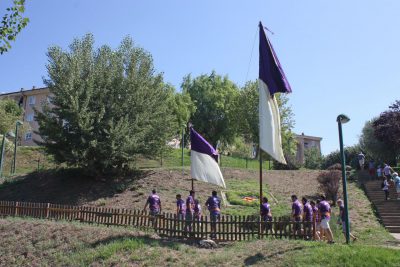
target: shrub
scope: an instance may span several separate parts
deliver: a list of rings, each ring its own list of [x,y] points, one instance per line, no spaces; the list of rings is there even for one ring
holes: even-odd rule
[[[335,169],[331,169],[331,170],[321,172],[318,177],[317,179],[320,185],[319,184],[319,189],[324,192],[325,195],[327,199],[331,199],[335,205],[338,196],[338,192],[340,184],[341,176],[341,171]]]

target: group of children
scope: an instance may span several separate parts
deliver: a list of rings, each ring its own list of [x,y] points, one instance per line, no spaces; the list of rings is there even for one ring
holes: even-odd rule
[[[291,215],[294,222],[294,230],[297,235],[306,230],[301,228],[300,222],[311,223],[315,219],[316,224],[315,239],[318,240],[322,240],[327,239],[328,243],[334,243],[333,236],[329,223],[331,216],[331,207],[328,201],[322,195],[316,202],[310,201],[304,196],[300,202],[295,194],[291,196],[292,202],[292,211]],[[267,198],[265,196],[262,201],[261,210],[261,215],[264,222],[268,222],[272,221],[272,214],[270,205]],[[346,229],[345,218],[346,218],[343,201],[339,199],[337,203],[339,207],[340,217],[339,215],[338,223],[342,225],[342,229],[344,234],[346,233]],[[356,237],[350,233],[350,237],[355,241]]]
[[[199,200],[195,198],[195,191],[190,189],[189,195],[184,201],[181,194],[176,194],[176,213],[179,218],[185,221],[184,231],[188,232],[192,231],[192,221],[201,219],[202,211],[201,205]],[[205,203],[205,205],[208,209],[210,213],[211,225],[211,238],[216,236],[216,223],[220,218],[221,206],[221,202],[218,196],[216,191],[212,191],[212,195],[209,197]],[[150,210],[150,215],[155,216],[161,214],[161,201],[159,196],[157,195],[156,190],[152,190],[152,194],[148,198],[144,207],[145,211],[148,205]]]
[[[292,211],[291,215],[294,222],[294,230],[297,235],[306,230],[301,228],[301,222],[309,224],[315,220],[316,223],[315,240],[326,240],[330,243],[334,243],[331,229],[329,224],[331,216],[331,207],[328,201],[322,195],[316,202],[310,201],[304,197],[299,201],[296,195],[292,195]],[[176,195],[176,215],[185,222],[184,231],[189,233],[192,229],[192,221],[201,219],[202,209],[199,200],[195,198],[195,191],[191,190],[185,201],[180,194]],[[209,209],[211,221],[211,238],[216,237],[216,223],[220,220],[221,206],[221,202],[216,191],[212,191],[212,195],[207,200],[204,205]],[[155,190],[152,190],[152,194],[147,199],[144,209],[145,211],[148,205],[150,210],[150,215],[155,216],[161,214],[161,201]],[[272,222],[272,214],[271,207],[266,197],[263,197],[261,207],[261,216],[264,222]],[[340,215],[337,223],[342,224],[342,228],[344,235],[346,232],[346,227],[345,220],[346,216],[343,201],[339,199],[337,202]],[[356,237],[350,233],[350,237],[355,241]],[[271,225],[267,223],[266,225]]]

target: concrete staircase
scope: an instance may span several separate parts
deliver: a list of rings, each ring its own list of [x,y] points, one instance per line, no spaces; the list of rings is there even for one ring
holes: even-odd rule
[[[390,184],[389,193],[389,197],[390,199],[386,201],[384,192],[381,188],[382,181],[376,180],[371,180],[363,179],[363,183],[365,188],[366,193],[369,199],[375,207],[383,224],[388,231],[392,233],[400,233],[400,200],[397,200],[397,196],[393,182]]]

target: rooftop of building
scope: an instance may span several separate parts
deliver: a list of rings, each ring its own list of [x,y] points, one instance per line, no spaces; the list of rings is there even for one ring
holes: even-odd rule
[[[311,140],[320,141],[322,140],[322,137],[319,137],[306,135],[303,133],[300,135],[295,134],[295,137],[299,139],[307,139]]]
[[[31,95],[36,94],[50,90],[47,88],[49,87],[43,87],[37,88],[34,86],[30,89],[26,89],[22,88],[18,91],[11,92],[5,93],[0,94],[0,97],[5,96],[10,96],[23,94],[26,95]]]

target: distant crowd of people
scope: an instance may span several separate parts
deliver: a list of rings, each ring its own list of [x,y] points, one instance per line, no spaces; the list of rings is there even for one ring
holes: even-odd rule
[[[368,170],[369,174],[372,179],[376,178],[381,180],[381,188],[384,192],[385,200],[389,200],[389,189],[393,183],[397,194],[397,200],[400,200],[400,178],[398,174],[389,164],[385,163],[376,165],[373,159],[368,162]],[[361,151],[358,155],[359,164],[362,171],[365,165],[365,156]]]

